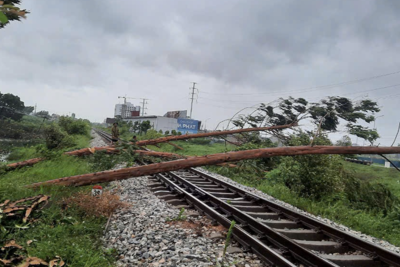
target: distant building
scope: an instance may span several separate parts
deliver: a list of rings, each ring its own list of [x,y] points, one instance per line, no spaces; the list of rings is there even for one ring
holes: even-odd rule
[[[187,114],[187,110],[184,110],[180,111],[170,111],[165,114],[164,117],[173,118],[186,118],[184,119],[188,118]]]
[[[138,116],[140,116],[140,106],[135,106],[131,103],[130,102],[126,102],[126,104],[116,104],[115,107],[114,113],[114,117],[119,116],[120,116],[123,118]]]
[[[191,134],[198,133],[199,129],[200,129],[201,121],[189,119],[187,117],[187,111],[186,110],[182,111],[174,111],[168,112],[163,116],[155,116],[157,115],[149,116],[135,116],[123,118],[123,120],[128,122],[130,121],[133,125],[136,121],[141,122],[148,120],[153,129],[158,131],[162,130],[163,132],[168,131],[170,132],[174,130],[183,134]]]

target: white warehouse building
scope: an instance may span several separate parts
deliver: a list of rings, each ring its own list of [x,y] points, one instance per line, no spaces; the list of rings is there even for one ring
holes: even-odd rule
[[[156,131],[162,130],[163,132],[168,131],[177,130],[178,128],[178,123],[177,119],[160,116],[154,116],[156,115],[152,116],[145,116],[135,117],[125,118],[124,121],[131,122],[132,122],[133,125],[136,121],[140,122],[146,121],[150,121],[150,124],[154,130],[158,130]]]
[[[122,119],[133,124],[137,121],[141,123],[141,122],[146,121],[150,121],[150,125],[153,127],[151,128],[158,131],[162,130],[163,132],[167,131],[171,132],[173,130],[181,132],[183,134],[189,133],[190,134],[198,133],[199,128],[200,130],[201,121],[189,119],[188,118],[176,117],[159,116],[153,115],[155,116],[146,116],[130,117]]]

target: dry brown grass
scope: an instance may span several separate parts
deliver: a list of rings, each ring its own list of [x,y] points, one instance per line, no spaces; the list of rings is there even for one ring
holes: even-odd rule
[[[104,217],[108,217],[118,209],[125,208],[129,206],[129,204],[120,200],[119,196],[110,192],[104,190],[102,195],[98,196],[93,196],[89,193],[81,192],[75,194],[67,198],[63,199],[63,205],[67,208],[77,208],[83,211],[87,216]]]

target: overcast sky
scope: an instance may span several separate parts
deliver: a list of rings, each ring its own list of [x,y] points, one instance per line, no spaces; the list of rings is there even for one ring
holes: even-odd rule
[[[390,145],[397,130],[400,116],[400,0],[377,1],[367,0],[352,1],[244,0],[197,1],[175,0],[142,1],[126,0],[109,1],[103,0],[89,1],[75,0],[61,1],[39,0],[31,1],[23,0],[21,6],[31,12],[25,21],[12,23],[0,31],[0,92],[18,94],[26,105],[37,105],[39,110],[47,110],[52,113],[67,114],[74,112],[77,116],[99,122],[113,115],[115,103],[123,102],[117,97],[150,98],[147,113],[151,115],[162,115],[169,110],[190,109],[189,88],[195,81],[199,90],[198,98],[194,105],[193,118],[201,120],[210,128],[215,127],[219,121],[229,118],[242,108],[288,96],[301,97],[314,101],[329,95],[339,95],[359,100],[367,96],[378,101],[382,109],[375,124],[382,137],[379,141],[382,145]],[[333,87],[317,87],[384,75],[388,75]],[[128,100],[138,105],[140,100]]]

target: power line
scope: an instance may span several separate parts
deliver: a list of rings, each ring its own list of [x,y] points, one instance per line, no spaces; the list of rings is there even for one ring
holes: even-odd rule
[[[285,93],[302,92],[306,92],[313,91],[321,89],[325,89],[344,86],[347,85],[361,82],[375,79],[392,75],[399,74],[400,72],[400,71],[395,71],[397,72],[388,73],[370,77],[358,79],[356,80],[352,80],[344,82],[337,83],[319,86],[309,87],[288,91],[276,91],[264,93],[260,93],[240,94],[225,94],[227,93],[220,94],[211,92],[203,91],[201,92],[205,94],[220,95],[225,95],[223,96],[230,95],[235,95],[239,96],[248,95],[259,95],[268,94],[268,95],[276,93],[280,94]],[[306,91],[303,90],[308,90]]]
[[[144,106],[149,103],[145,100],[150,100],[145,98],[139,98],[142,99],[142,102],[140,102],[142,105],[142,115],[143,117],[146,113],[145,114],[145,109],[148,109]]]
[[[393,85],[392,85],[381,87],[374,88],[351,93],[345,93],[342,95],[351,95],[368,92],[379,90],[396,87],[400,86],[400,84],[395,84]],[[244,103],[242,104],[251,103],[259,103],[263,102],[259,100],[237,101],[228,100],[230,104],[231,103]],[[221,102],[221,100],[217,99],[206,98],[204,97],[199,96],[200,99],[204,99],[208,101],[216,101]],[[285,93],[286,92],[282,92],[281,95]]]
[[[196,87],[195,89],[196,82],[193,82],[193,87],[189,89],[193,90],[191,92],[191,99],[190,97],[191,101],[190,116],[191,119],[192,117],[193,102],[195,98],[193,97],[196,95],[195,91],[196,89],[198,93],[198,89]]]

